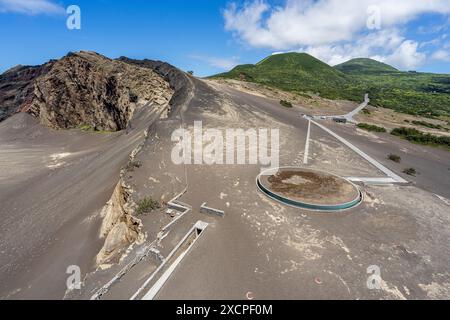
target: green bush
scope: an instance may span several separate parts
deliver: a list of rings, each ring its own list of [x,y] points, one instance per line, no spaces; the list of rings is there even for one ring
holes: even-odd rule
[[[138,202],[138,206],[136,210],[136,214],[139,215],[140,215],[151,212],[152,211],[161,208],[161,205],[155,200],[149,197],[147,197]]]
[[[359,128],[363,129],[367,131],[374,132],[378,132],[382,133],[386,132],[386,130],[385,128],[374,125],[372,125],[365,123],[360,123],[356,126]]]
[[[442,129],[444,128],[440,125],[435,125],[435,124],[423,121],[418,121],[414,120],[413,122],[412,120],[412,124],[421,126],[433,129]]]
[[[442,146],[450,148],[450,137],[444,136],[436,136],[431,134],[425,133],[413,128],[408,128],[402,127],[400,128],[396,128],[391,131],[392,135],[400,137],[414,143],[425,145],[438,146]]]
[[[310,94],[302,92],[297,92],[297,95],[301,96],[308,99],[312,99],[313,98]]]
[[[81,124],[83,125],[79,125],[78,128],[79,129],[86,132],[91,132],[101,134],[107,134],[111,133],[111,131],[103,130],[97,130],[94,126],[86,124]]]
[[[87,124],[83,124],[77,127],[79,128],[79,129],[83,131],[95,131],[95,128],[92,126]]]
[[[393,154],[389,154],[388,157],[388,159],[394,162],[399,163],[401,162],[401,157],[397,155]]]
[[[412,168],[408,168],[404,170],[403,169],[403,173],[404,173],[411,176],[415,176],[417,173],[416,169]]]
[[[283,100],[281,100],[280,103],[281,105],[287,108],[292,108],[293,106],[291,102]]]

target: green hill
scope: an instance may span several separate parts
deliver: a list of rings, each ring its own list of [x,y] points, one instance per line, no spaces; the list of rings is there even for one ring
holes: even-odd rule
[[[334,68],[344,73],[349,74],[354,74],[358,75],[365,74],[380,74],[394,72],[398,72],[398,70],[391,66],[381,62],[372,59],[364,58],[356,58],[358,59],[353,59],[341,64],[335,66]]]
[[[386,64],[370,59],[359,59],[354,59],[334,67],[354,78],[359,85],[363,85],[361,88],[370,94],[372,105],[393,109],[405,113],[431,117],[450,116],[450,75],[413,72],[402,72]]]
[[[321,96],[332,99],[345,98],[351,99],[352,95],[344,94],[354,86],[354,80],[349,76],[337,70],[323,62],[305,53],[287,53],[274,55],[268,57],[254,65],[249,64],[237,66],[229,72],[220,74],[212,77],[221,78],[238,79],[242,80],[279,88],[288,91],[296,92],[300,93],[304,92],[319,93]],[[356,100],[361,99],[364,94],[361,92]]]
[[[450,75],[413,72],[402,72],[386,64],[370,59],[361,58],[348,61],[333,68],[325,63],[305,53],[287,53],[269,56],[256,64],[241,65],[228,72],[216,75],[211,78],[222,78],[235,79],[257,83],[301,94],[307,92],[320,94],[320,96],[331,99],[345,99],[355,101],[361,101],[364,93],[369,93],[372,105],[392,109],[400,112],[431,117],[445,116],[450,118]]]

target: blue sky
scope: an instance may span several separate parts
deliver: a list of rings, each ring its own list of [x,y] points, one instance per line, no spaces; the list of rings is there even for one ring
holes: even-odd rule
[[[59,58],[70,51],[92,50],[113,58],[123,55],[134,58],[158,59],[170,62],[184,70],[194,70],[197,75],[204,76],[220,72],[242,63],[254,63],[275,52],[305,51],[333,65],[355,57],[371,57],[394,65],[402,69],[444,73],[450,73],[450,1],[446,0],[370,0],[277,0],[273,1],[251,0],[247,2],[222,0],[167,0],[163,1],[149,0],[114,1],[98,0],[73,0],[69,1],[51,0],[0,0],[0,73],[17,64],[31,65],[42,63],[52,58]],[[81,30],[69,30],[66,26],[67,15],[64,9],[73,4],[81,8]],[[376,23],[368,28],[368,20]]]

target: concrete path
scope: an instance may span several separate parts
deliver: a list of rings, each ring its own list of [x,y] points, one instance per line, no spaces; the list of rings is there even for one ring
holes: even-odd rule
[[[308,129],[307,134],[305,146],[304,157],[303,163],[306,165],[308,163],[309,151],[310,139],[311,125],[311,121],[309,121],[308,125]]]
[[[369,96],[368,94],[365,94],[364,101],[361,105],[359,105],[356,109],[349,113],[343,116],[346,118],[348,122],[354,122],[353,117],[356,115],[365,108],[366,108],[370,101]]]
[[[357,107],[357,108],[350,112],[344,115],[321,116],[313,116],[312,119],[319,120],[324,120],[337,118],[344,119],[348,122],[354,122],[353,117],[355,116],[365,108],[367,107],[370,101],[369,96],[369,94],[365,94],[364,98],[364,102]]]
[[[332,131],[324,126],[320,124],[315,121],[311,120],[311,122],[331,135],[362,157],[393,180],[397,183],[409,183],[405,180],[399,176],[376,160],[365,153],[357,147]]]

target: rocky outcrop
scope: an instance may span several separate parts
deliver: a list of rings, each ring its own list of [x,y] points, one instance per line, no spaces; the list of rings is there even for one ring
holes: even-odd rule
[[[109,265],[120,260],[124,251],[132,244],[141,242],[145,240],[145,235],[141,232],[142,224],[141,220],[135,216],[135,210],[137,205],[133,200],[132,193],[135,191],[128,185],[124,176],[130,172],[132,166],[130,164],[134,163],[136,155],[142,150],[143,142],[130,153],[128,164],[121,170],[119,181],[110,199],[103,208],[100,215],[103,220],[100,230],[100,238],[105,240],[102,248],[96,257],[96,265],[100,267]],[[147,129],[144,133],[145,138],[149,137]]]
[[[121,178],[118,184],[117,184],[112,196],[103,209],[101,213],[103,219],[100,231],[100,237],[105,240],[104,244],[101,250],[97,255],[96,260],[96,264],[100,266],[117,262],[124,250],[136,241],[143,240],[143,235],[141,232],[141,221],[133,216],[133,206],[130,202],[130,191]]]
[[[176,112],[176,107],[181,107],[191,98],[193,90],[193,85],[189,77],[186,73],[171,65],[164,62],[145,59],[143,60],[136,60],[125,57],[121,57],[117,60],[128,64],[135,65],[143,68],[147,68],[152,70],[165,79],[170,85],[174,93],[169,103],[169,114],[172,114]]]
[[[171,99],[174,91],[166,80],[154,70],[125,62],[110,59],[96,53],[83,51],[78,53],[71,53],[59,60],[50,62],[42,66],[30,67],[18,66],[6,72],[0,76],[0,122],[16,112],[26,112],[40,119],[42,124],[55,129],[70,129],[82,126],[97,130],[116,131],[125,129],[137,108],[153,105],[167,105]]]
[[[43,124],[56,129],[67,129],[82,126],[88,126],[98,130],[118,131],[126,128],[136,108],[149,103],[163,105],[168,103],[172,95],[172,91],[168,83],[160,76],[151,70],[112,60],[92,52],[82,52],[70,54],[53,64],[50,70],[44,75],[36,79],[33,99],[22,107],[22,110],[38,117]]]
[[[13,114],[19,111],[23,105],[28,103],[33,99],[34,89],[34,82],[36,78],[48,72],[53,62],[51,62],[41,66],[17,66],[0,75],[0,122],[4,120]]]

